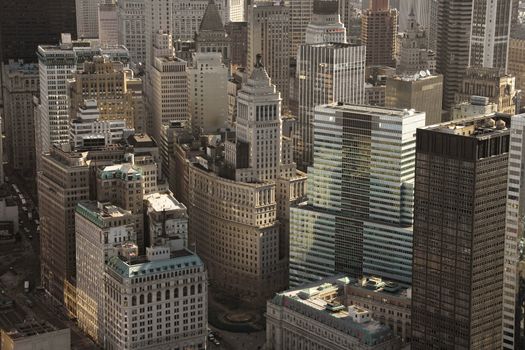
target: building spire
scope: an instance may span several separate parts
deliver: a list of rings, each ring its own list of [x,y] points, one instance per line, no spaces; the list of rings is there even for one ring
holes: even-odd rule
[[[260,53],[256,55],[256,61],[254,65],[255,68],[264,68],[264,66],[262,62],[262,56]]]

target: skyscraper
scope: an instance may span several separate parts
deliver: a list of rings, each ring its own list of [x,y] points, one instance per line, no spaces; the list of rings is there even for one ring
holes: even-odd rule
[[[358,104],[364,103],[365,69],[365,60],[366,54],[364,46],[346,44],[346,31],[339,18],[337,1],[323,1],[315,0],[312,20],[306,30],[306,44],[299,46],[297,61],[298,93],[298,119],[294,136],[294,158],[300,169],[306,170],[307,166],[312,164],[313,150],[313,130],[314,108],[319,105],[335,102]]]
[[[196,52],[218,52],[222,54],[222,59],[225,65],[229,66],[231,55],[231,40],[228,36],[225,29],[217,6],[214,1],[210,1],[203,16],[202,21],[200,24],[198,34],[197,32],[194,39],[195,41],[195,48]]]
[[[78,38],[82,38],[89,39],[98,38],[98,8],[99,4],[105,3],[106,0],[75,0],[76,8],[77,34]]]
[[[470,55],[469,66],[492,68],[501,68],[506,71],[508,59],[507,55],[509,46],[512,12],[512,1],[494,1],[488,2],[484,0],[474,0],[472,3],[472,18],[470,42]]]
[[[126,126],[131,129],[138,125],[143,125],[144,100],[141,95],[136,97],[133,91],[129,91],[128,86],[135,83],[141,86],[143,82],[138,78],[134,78],[132,70],[128,68],[126,63],[111,60],[108,56],[98,56],[93,56],[91,61],[86,62],[78,69],[74,72],[72,77],[67,83],[68,87],[69,105],[70,110],[69,119],[72,119],[79,107],[87,99],[96,99],[100,112],[100,120],[122,120],[126,121]]]
[[[302,198],[304,194],[306,177],[303,173],[296,171],[292,158],[292,145],[290,139],[282,136],[281,115],[281,97],[269,77],[259,57],[249,78],[238,93],[238,109],[235,134],[223,133],[225,141],[221,142],[221,135],[207,135],[206,152],[195,151],[188,145],[176,145],[177,171],[175,176],[182,185],[177,185],[177,195],[184,199],[188,208],[190,241],[195,240],[197,250],[208,267],[212,290],[233,293],[243,300],[261,307],[274,292],[286,288],[288,264],[288,207]]]
[[[307,26],[310,22],[313,11],[313,6],[314,0],[285,0],[285,5],[289,8],[290,24],[289,22],[290,57],[294,57],[297,55],[297,51],[300,45],[304,44],[306,29]]]
[[[98,37],[102,45],[116,45],[119,43],[118,38],[119,34],[118,15],[118,6],[116,3],[108,2],[99,5],[98,10],[98,29],[99,33]]]
[[[334,103],[316,107],[314,123],[314,163],[308,170],[308,201],[290,209],[290,285],[296,285],[330,276],[339,271],[359,278],[365,273],[410,283],[411,273],[412,225],[415,129],[424,126],[425,114],[415,111]]]
[[[269,75],[279,91],[281,92],[283,100],[283,107],[287,109],[289,85],[289,68],[290,62],[289,50],[290,41],[289,37],[290,23],[290,8],[267,1],[265,2],[258,2],[254,5],[251,5],[248,10],[248,51],[247,60],[248,62],[247,73],[251,74],[253,70],[253,64],[256,60],[256,55],[261,54],[263,58],[263,63]]]
[[[228,69],[223,62],[223,55],[219,52],[196,52],[193,56],[193,66],[189,68],[187,73],[188,89],[188,106],[189,118],[192,128],[196,134],[202,132],[206,133],[211,132],[226,126],[228,115],[228,97],[227,93],[228,73]]]
[[[187,70],[187,62],[176,57],[171,34],[160,31],[155,34],[153,67],[150,71],[151,75],[150,79],[152,91],[150,103],[153,122],[153,128],[150,132],[157,142],[160,142],[161,127],[172,121],[184,122],[185,123],[189,122],[188,97]]]
[[[33,97],[39,93],[39,77],[38,66],[35,64],[11,61],[9,64],[4,65],[3,79],[4,109],[4,115],[3,122],[5,137],[5,151],[8,163],[12,169],[17,170],[23,173],[34,173],[36,164],[35,161],[35,135],[34,112]]]
[[[140,62],[144,63],[146,54],[145,19],[145,4],[144,0],[119,0],[117,6],[119,44],[124,45],[129,51],[131,61],[136,63]]]
[[[417,130],[415,191],[414,202],[414,236],[412,286],[412,348],[416,350],[433,348],[478,349],[495,349],[501,347],[503,273],[505,237],[505,215],[507,208],[507,173],[509,157],[510,133],[507,127],[510,121],[509,115],[494,115],[490,117],[470,118]]]
[[[362,16],[361,35],[362,45],[366,46],[367,50],[367,66],[380,65],[395,67],[396,63],[395,55],[396,51],[397,23],[398,11],[389,7],[389,0],[371,0],[369,8],[363,11]]]
[[[108,55],[110,59],[127,64],[129,60],[129,55],[126,47],[118,46],[100,48],[95,41],[72,41],[70,34],[63,34],[59,45],[42,45],[38,47],[38,57],[40,77],[40,97],[39,104],[36,108],[36,129],[40,131],[40,136],[36,137],[37,163],[38,168],[38,155],[49,151],[52,144],[69,143],[69,109],[70,103],[67,88],[67,81],[73,77],[73,73],[76,69],[81,67],[84,62],[90,60],[95,56]]]
[[[184,41],[189,40],[193,40],[194,35],[199,32],[199,28],[209,3],[214,3],[220,14],[223,23],[229,22],[229,11],[228,4],[231,0],[168,0],[172,3],[173,15],[172,32],[174,39]]]
[[[449,1],[439,1],[437,17],[438,22],[437,45],[437,60],[436,64],[437,72],[444,76],[444,84],[443,109],[450,110],[454,104],[454,94],[459,91],[462,79],[469,64],[471,23],[473,2],[472,0],[447,0]]]

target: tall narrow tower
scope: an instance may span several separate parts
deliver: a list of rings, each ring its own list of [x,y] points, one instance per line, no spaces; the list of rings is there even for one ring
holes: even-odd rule
[[[395,67],[396,40],[397,32],[397,21],[398,13],[396,9],[389,8],[389,0],[372,0],[368,9],[363,10],[362,16],[361,37],[363,45],[367,47],[367,66],[380,65]]]

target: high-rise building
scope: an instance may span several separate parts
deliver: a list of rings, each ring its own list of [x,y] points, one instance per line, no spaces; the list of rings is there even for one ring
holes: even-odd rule
[[[231,22],[226,24],[225,29],[230,40],[230,63],[234,66],[247,67],[248,34],[248,22]]]
[[[124,45],[129,51],[130,58],[132,62],[136,63],[140,62],[144,63],[146,56],[145,17],[145,0],[119,0],[117,12],[118,20],[118,26],[119,44]]]
[[[361,20],[362,20],[361,31],[361,41],[362,45],[366,46],[367,54],[367,66],[379,65],[383,65],[392,67],[396,67],[396,49],[397,23],[398,13],[396,9],[390,8],[388,0],[371,0],[370,5],[368,9],[363,9]]]
[[[479,96],[488,97],[490,102],[496,103],[498,107],[498,112],[505,113],[513,115],[515,111],[515,97],[516,93],[515,86],[515,77],[508,74],[501,68],[490,68],[472,67],[467,69],[464,76],[460,87],[455,96],[455,100],[456,104],[470,101],[471,96]]]
[[[153,128],[151,133],[158,143],[160,141],[161,127],[173,121],[189,123],[188,98],[187,69],[187,65],[186,61],[176,57],[172,42],[172,36],[168,33],[159,31],[155,34],[154,53],[154,59],[151,71],[151,80],[152,94],[150,102],[153,124]]]
[[[311,19],[306,28],[306,33],[304,43],[307,44],[335,43],[345,43],[347,42],[345,26],[341,21],[339,14],[339,2],[336,0],[323,0],[314,0],[313,7],[313,11]]]
[[[67,32],[72,33],[76,33],[76,26],[75,5],[74,1],[68,0],[48,0],[44,2],[34,3],[34,0],[21,0],[17,1],[2,1],[0,4],[0,61],[6,64],[10,58],[16,60],[21,59],[28,63],[37,63],[37,52],[38,45],[53,44],[59,41],[61,33]]]
[[[411,15],[413,14],[415,20],[422,29],[424,29],[427,35],[427,45],[430,50],[435,51],[436,47],[437,22],[436,18],[437,12],[438,0],[401,0],[399,3],[399,32],[407,32],[411,26]]]
[[[413,74],[428,70],[432,73],[434,73],[436,68],[436,61],[435,52],[429,49],[429,45],[428,30],[420,26],[413,11],[408,17],[408,25],[406,29],[401,35],[399,39],[399,63],[397,68],[399,74]]]
[[[229,14],[228,15],[228,21],[231,22],[241,22],[245,21],[245,4],[247,0],[227,0]]]
[[[111,60],[109,56],[93,56],[92,60],[84,62],[84,64],[72,74],[72,78],[67,81],[68,89],[70,114],[69,112],[69,119],[71,120],[80,106],[83,105],[85,100],[90,99],[96,100],[100,113],[100,119],[105,121],[118,120],[125,120],[127,128],[134,128],[135,124],[142,125],[144,116],[144,101],[142,95],[136,96],[136,92],[128,91],[128,84],[136,82],[141,86],[142,84],[140,78],[134,78],[132,70],[128,68],[126,63]]]
[[[385,106],[390,108],[413,109],[426,113],[426,120],[425,125],[430,125],[442,122],[442,107],[441,109],[443,90],[443,77],[440,75],[427,75],[425,72],[423,75],[417,74],[413,76],[400,76],[390,77],[386,78]]]
[[[108,2],[104,3],[101,3],[98,8],[98,37],[102,45],[118,45],[119,41],[118,39],[119,34],[118,15],[118,5],[114,2]]]
[[[22,61],[10,61],[10,63],[4,66],[3,76],[4,116],[3,121],[5,137],[5,152],[9,166],[13,169],[28,174],[32,174],[35,170],[35,134],[34,115],[33,96],[38,95],[39,91],[39,73],[37,65],[28,63],[26,64]]]
[[[448,1],[438,1],[437,26],[438,27],[436,49],[437,59],[436,66],[437,72],[443,75],[444,79],[443,109],[449,111],[455,104],[454,99],[455,93],[459,91],[461,85],[461,81],[469,64],[469,54],[471,24],[473,0],[448,0]]]
[[[294,133],[294,158],[301,170],[306,170],[307,166],[313,163],[313,130],[314,108],[319,105],[336,102],[363,104],[364,100],[366,53],[365,47],[343,43],[323,43],[325,44],[301,45],[299,49],[297,64],[297,73],[299,84],[298,90],[299,94],[298,121]]]
[[[508,73],[515,77],[515,89],[525,91],[525,36],[521,35],[514,35],[510,40],[510,44],[508,56]],[[522,106],[524,104],[520,102]],[[518,109],[516,112],[520,112]]]
[[[167,349],[205,349],[207,332],[208,284],[206,267],[198,256],[181,245],[180,249],[173,251],[164,246],[148,247],[146,255],[137,257],[132,250],[124,246],[120,254],[110,258],[105,268],[104,292],[105,304],[105,349],[123,350],[135,347],[146,350]]]
[[[361,38],[361,9],[358,3],[352,0],[339,0],[339,13],[342,22],[346,28],[347,36],[349,42],[357,42],[357,40]]]
[[[98,38],[98,8],[99,4],[105,3],[106,0],[75,0],[76,8],[77,34],[78,38]]]
[[[289,9],[289,22],[290,57],[296,57],[299,46],[305,43],[306,26],[310,23],[313,11],[313,6],[314,0],[285,0],[285,4]],[[247,62],[253,62],[252,60]]]
[[[94,201],[81,201],[75,208],[76,275],[77,305],[77,319],[79,328],[99,345],[104,345],[105,316],[104,309],[105,305],[104,296],[104,275],[105,265],[111,256],[117,255],[117,247],[125,243],[134,241],[134,235],[133,218],[130,212],[109,203],[101,203]]]
[[[101,167],[97,170],[96,189],[97,195],[96,197],[99,202],[109,202],[131,212],[136,236],[136,242],[139,248],[139,251],[143,252],[145,247],[143,224],[144,223],[143,212],[143,190],[145,181],[143,177],[142,173],[138,167],[130,163],[121,163],[123,164],[111,165]]]
[[[290,284],[295,285],[328,277],[339,271],[360,278],[364,273],[410,284],[411,273],[412,227],[415,130],[425,124],[425,113],[395,109],[334,103],[316,108],[314,123],[314,163],[308,170],[308,201],[290,209]]]
[[[493,1],[489,2],[481,0],[472,1],[472,17],[470,41],[469,66],[474,67],[499,68],[506,70],[507,66],[511,24],[512,1]]]
[[[222,59],[224,64],[229,67],[231,56],[231,40],[228,36],[224,27],[219,10],[214,1],[210,1],[202,18],[202,22],[200,24],[198,32],[195,36],[195,52],[218,52],[222,54]]]
[[[193,55],[193,66],[188,69],[188,93],[189,117],[193,131],[197,134],[201,132],[211,132],[226,126],[228,115],[228,97],[227,93],[228,73],[228,69],[222,61],[222,56],[220,52],[198,52]]]
[[[35,138],[37,157],[37,168],[39,168],[39,155],[49,151],[53,144],[69,143],[69,109],[70,105],[67,86],[67,81],[72,78],[76,69],[81,68],[84,62],[92,60],[94,56],[108,55],[110,60],[119,61],[126,65],[129,60],[128,50],[122,46],[117,46],[101,48],[96,41],[90,41],[84,40],[72,41],[70,34],[63,34],[59,45],[42,45],[38,47],[40,100],[35,113],[35,127],[41,135]]]
[[[454,121],[417,130],[414,211],[412,294],[412,349],[419,350],[432,348],[493,349],[500,348],[502,339],[502,310],[505,233],[505,216],[507,209],[507,173],[509,157],[510,135],[508,127],[511,118],[507,115],[494,115],[490,117],[478,117]]]
[[[199,33],[199,28],[209,3],[214,3],[218,10],[222,19],[222,23],[226,23],[230,21],[229,16],[229,4],[230,0],[169,0],[172,4],[173,13],[172,32],[174,40],[180,40],[182,41],[193,40],[195,33]]]
[[[76,314],[76,296],[69,293],[74,282],[76,261],[75,256],[75,207],[79,201],[89,199],[94,182],[91,178],[95,165],[100,166],[112,164],[114,161],[122,159],[124,152],[122,148],[113,146],[83,153],[69,152],[56,147],[51,148],[51,152],[42,156],[41,172],[38,173],[38,191],[41,234],[40,238],[41,246],[41,275],[42,285],[58,303],[65,303],[72,314]]]
[[[508,182],[508,190],[506,220],[505,243],[503,302],[503,323],[502,348],[510,350],[521,348],[525,342],[524,335],[524,326],[521,320],[524,311],[525,289],[525,267],[522,246],[524,241],[523,228],[525,213],[525,197],[522,192],[525,185],[525,173],[523,169],[523,153],[525,145],[523,133],[525,129],[525,114],[512,116],[510,131],[511,135],[509,157],[513,161],[509,161]]]
[[[248,61],[247,73],[251,74],[253,70],[253,64],[256,60],[256,55],[261,54],[263,58],[263,63],[267,71],[273,82],[282,95],[284,109],[287,109],[289,88],[290,42],[289,36],[290,26],[290,8],[280,4],[275,4],[271,2],[259,2],[249,7],[248,12],[248,46],[247,63]]]
[[[210,280],[213,289],[217,291],[227,291],[252,304],[261,305],[277,291],[287,287],[289,206],[304,197],[306,175],[296,170],[292,158],[292,145],[290,139],[282,136],[281,115],[281,98],[262,64],[259,57],[252,73],[238,94],[238,109],[235,134],[213,135],[206,137],[205,151],[191,151],[190,145],[177,145],[177,178],[180,183],[175,186],[178,196],[185,201],[188,208],[190,242],[195,241],[197,251],[209,268]]]

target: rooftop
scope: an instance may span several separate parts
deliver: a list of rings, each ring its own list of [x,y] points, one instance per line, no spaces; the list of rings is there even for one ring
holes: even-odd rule
[[[411,298],[411,294],[407,288],[395,282],[390,281],[375,277],[366,277],[349,285],[357,288],[369,290],[376,293],[385,294],[392,296],[397,296],[407,298]]]
[[[509,115],[497,113],[491,116],[478,116],[455,120],[439,124],[431,125],[424,128],[424,129],[449,134],[468,137],[474,137],[480,139],[495,135],[508,133],[511,119]]]
[[[29,337],[41,334],[57,331],[58,329],[49,323],[47,322],[35,322],[27,324],[20,324],[16,325],[13,329],[7,332],[11,339],[16,339],[25,337]]]
[[[201,22],[200,24],[199,31],[224,31],[224,27],[222,21],[218,8],[214,1],[215,0],[210,0],[207,6]]]
[[[329,109],[342,111],[346,111],[354,113],[371,114],[377,115],[394,116],[405,117],[421,113],[423,112],[418,112],[413,109],[404,109],[384,107],[375,106],[359,105],[345,104],[341,102],[338,102],[329,104],[317,106],[316,109],[324,108]]]
[[[115,165],[107,166],[100,170],[99,169],[98,177],[102,179],[108,179],[117,178],[125,180],[127,176],[127,180],[137,180],[141,178],[141,174],[139,170],[135,169],[132,164],[128,163],[119,164]]]
[[[172,252],[170,259],[149,261],[144,256],[126,262],[123,257],[118,256],[114,256],[109,259],[107,263],[108,268],[124,278],[131,278],[142,277],[153,274],[163,272],[176,271],[191,267],[202,267],[203,263],[200,258],[189,250],[184,249],[179,251]]]
[[[131,215],[131,212],[123,209],[117,206],[106,203],[102,203],[95,201],[83,201],[78,203],[75,209],[76,212],[100,227],[104,228],[104,219],[125,217],[123,216]]]
[[[324,324],[337,330],[356,338],[361,344],[370,345],[379,344],[392,338],[392,330],[387,326],[382,324],[377,321],[370,319],[365,322],[355,322],[348,308],[339,302],[340,297],[344,296],[344,287],[352,281],[347,277],[333,277],[295,289],[279,293],[271,300],[271,303],[285,307]],[[367,310],[354,308],[351,305],[351,311],[359,313],[366,312]]]
[[[155,142],[149,135],[145,134],[133,134],[128,137],[127,141],[129,145],[136,147],[143,147],[141,148],[150,147],[157,147],[156,143]]]
[[[186,208],[182,203],[178,202],[174,196],[170,192],[164,193],[157,192],[144,196],[144,200],[148,201],[152,209],[157,212],[177,210],[185,210]]]

